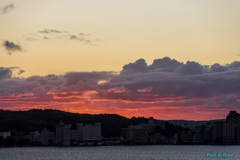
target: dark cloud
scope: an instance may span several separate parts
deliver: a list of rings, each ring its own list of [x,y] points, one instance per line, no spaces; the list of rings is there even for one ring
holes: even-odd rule
[[[187,61],[187,63],[186,64],[176,61],[178,60],[170,59],[169,57],[165,57],[163,58],[154,60],[152,64],[148,66],[144,59],[140,59],[133,63],[130,63],[124,66],[123,67],[123,71],[122,69],[121,74],[128,73],[151,72],[174,72],[186,75],[203,74],[201,73],[207,72],[208,68],[206,66],[202,66],[202,65],[196,62],[192,61]]]
[[[130,63],[124,66],[123,67],[123,71],[122,69],[121,74],[137,73],[142,72],[146,72],[148,70],[148,66],[145,60],[144,59],[140,59],[134,62],[135,63]]]
[[[183,65],[183,63],[176,61],[178,60],[171,59],[168,57],[163,57],[165,58],[159,59],[154,60],[152,64],[149,66],[150,70],[156,70],[166,72],[173,72],[181,65]]]
[[[34,76],[27,78],[11,78],[11,70],[4,68],[0,69],[1,80],[0,81],[0,96],[9,96],[15,94],[34,94],[34,101],[47,102],[61,100],[61,102],[72,99],[82,103],[93,103],[92,100],[100,101],[103,100],[114,105],[118,102],[120,107],[129,102],[134,106],[162,106],[189,107],[193,106],[202,109],[212,109],[217,107],[222,108],[235,108],[240,105],[240,70],[238,61],[226,65],[214,64],[210,66],[205,66],[193,61],[188,61],[185,63],[166,57],[165,58],[154,60],[152,64],[148,65],[144,59],[140,59],[133,63],[130,63],[124,66],[120,74],[113,72],[70,72],[59,76],[53,75],[43,76]],[[92,92],[90,93],[86,97],[86,92]]]
[[[130,63],[124,66],[123,67],[123,71],[122,69],[121,74],[135,73],[144,72],[149,72],[147,73],[154,72],[175,72],[181,74],[187,75],[202,74],[202,73],[209,72],[209,66],[204,66],[196,62],[192,61],[187,61],[187,63],[185,64],[176,60],[172,59],[169,58],[169,57],[165,57],[161,59],[155,59],[152,64],[148,66],[144,59],[140,59],[133,63]]]
[[[18,75],[20,75],[24,73],[25,71],[21,69],[20,71],[19,69]]]
[[[236,70],[240,69],[240,61],[235,61],[229,64],[223,65],[219,65],[221,64],[216,63],[210,66],[210,71],[213,72],[222,72],[227,71]]]
[[[120,99],[140,101],[155,101],[159,98],[176,97],[181,97],[182,99],[203,98],[210,98],[222,95],[232,94],[236,95],[240,93],[240,84],[238,83],[240,80],[240,68],[238,68],[238,62],[234,62],[228,65],[223,66],[218,64],[214,64],[209,69],[209,66],[205,66],[193,61],[189,61],[184,64],[166,57],[162,59],[154,60],[153,64],[148,66],[145,61],[146,60],[140,59],[134,63],[130,63],[124,66],[121,74],[111,79],[108,83],[102,85],[108,88],[108,87],[112,86],[114,88],[121,86],[126,89],[126,93],[109,93],[105,92],[100,95],[105,98]],[[151,91],[145,92],[138,92],[146,88],[151,88]],[[175,66],[171,67],[171,63],[175,64]],[[164,62],[164,65],[160,64]]]
[[[45,77],[35,76],[25,79],[21,79],[21,81],[31,82],[34,84],[38,84],[44,87],[48,91],[60,92],[71,91],[75,91],[82,92],[86,90],[95,90],[102,94],[106,98],[116,95],[116,97],[127,97],[132,100],[142,98],[147,95],[152,100],[157,97],[167,97],[171,96],[190,97],[209,97],[217,95],[235,93],[240,92],[240,69],[229,67],[238,63],[235,62],[229,65],[223,66],[216,64],[211,66],[208,72],[204,71],[205,67],[198,63],[189,61],[185,64],[179,62],[174,68],[176,68],[174,72],[172,68],[168,70],[168,67],[161,66],[151,69],[152,64],[148,66],[144,59],[140,59],[135,62],[124,66],[120,75],[113,72],[69,72],[62,76],[49,75]],[[108,90],[114,91],[117,94],[110,93],[104,93]],[[23,70],[19,70],[19,74],[24,72]],[[218,69],[222,67],[229,68],[227,69]],[[6,73],[11,73],[10,69],[4,71],[10,71]],[[4,73],[2,77],[8,77]],[[120,92],[119,88],[124,88]],[[52,79],[55,83],[51,83]],[[159,71],[155,68],[160,68]],[[165,64],[168,66],[169,62]],[[156,61],[152,62],[156,64]],[[165,70],[161,68],[167,68]],[[119,96],[120,93],[123,96]],[[156,96],[150,96],[154,94]]]
[[[229,68],[234,69],[239,69],[240,67],[240,61],[236,61],[232,62],[230,65],[229,63]]]
[[[82,33],[78,35],[68,35],[70,36],[70,40],[77,40],[81,42],[84,42],[86,44],[95,45],[91,42],[93,41],[87,38],[86,39],[86,35]]]
[[[196,62],[192,61],[187,61],[187,63],[185,64],[183,64],[176,69],[176,72],[186,75],[191,75],[200,74],[204,73],[204,66],[203,66],[200,64]]]
[[[97,90],[98,86],[98,82],[101,80],[107,80],[113,76],[113,72],[71,72],[61,76],[52,75],[44,76],[33,76],[26,78],[12,78],[7,81],[3,80],[1,81],[0,79],[0,95],[3,95],[8,96],[14,94],[24,94],[33,93],[36,97],[38,101],[43,101],[48,100],[52,97],[47,93],[52,92],[70,92],[74,91],[82,93],[86,90]],[[12,76],[7,76],[6,70],[4,70],[4,74],[1,74],[3,78],[8,78]],[[11,74],[11,70],[7,70],[10,72]]]
[[[0,81],[2,79],[6,79],[11,78],[12,74],[12,70],[9,68],[0,67]]]
[[[63,92],[68,91],[73,91],[82,92],[86,90],[95,90],[99,87],[98,86],[99,81],[106,81],[110,79],[110,78],[114,76],[113,72],[71,72],[67,73],[62,77],[64,82],[62,85],[55,88],[54,91],[59,91]]]
[[[65,32],[53,29],[46,29],[38,32],[41,33],[48,34],[57,33],[63,33]]]
[[[11,54],[11,52],[20,51],[22,51],[22,47],[20,45],[13,43],[15,42],[11,42],[7,40],[3,42],[3,47],[8,51],[9,51],[10,56]]]
[[[16,75],[20,75],[24,73],[25,71],[23,70],[19,67],[0,67],[0,80],[9,79],[13,78],[15,74]]]
[[[8,13],[14,9],[14,4],[11,4],[7,5],[1,9],[2,14],[4,14]]]
[[[228,67],[226,66],[221,65],[217,63],[216,63],[212,65],[211,64],[210,70],[211,68],[211,72],[221,72],[229,70],[228,69]]]

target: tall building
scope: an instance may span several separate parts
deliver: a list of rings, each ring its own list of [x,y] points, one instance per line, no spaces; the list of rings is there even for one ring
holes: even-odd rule
[[[240,123],[240,114],[235,111],[230,111],[227,117],[226,116],[226,121],[229,122]]]
[[[224,122],[223,125],[223,144],[235,144],[236,137],[235,136],[235,123],[233,122]]]
[[[45,129],[41,131],[40,136],[40,143],[43,145],[47,145],[55,143],[54,142],[54,137],[55,139],[54,134],[54,132],[50,132],[46,129],[48,128],[43,128]]]
[[[215,122],[213,125],[213,129],[212,134],[213,142],[220,144],[235,144],[236,138],[235,132],[236,126],[235,128],[235,123],[233,122],[219,121],[221,122]]]
[[[223,139],[223,123],[225,122],[221,121],[217,121],[219,122],[215,122],[213,123],[212,138],[213,142],[218,143],[222,143]]]
[[[80,134],[79,130],[71,130],[71,144],[78,144],[78,143],[80,140]]]
[[[65,125],[62,121],[60,124],[56,126],[56,144],[67,146],[68,146],[72,143],[70,143],[71,137],[71,127],[73,126],[69,125]]]
[[[236,127],[236,144],[240,144],[240,124],[237,124]]]
[[[207,122],[206,127],[203,132],[203,142],[206,143],[210,143],[212,140],[212,125],[213,127],[212,123],[208,123]]]
[[[123,128],[122,131],[122,135],[124,139],[132,144],[139,143],[143,144],[147,144],[148,140],[148,129],[143,127],[144,126],[136,125],[132,125],[127,128]]]
[[[227,131],[226,133],[227,135],[226,141],[224,142],[228,143],[233,144],[233,138],[235,139],[235,143],[238,144],[240,144],[240,114],[235,111],[230,111],[227,117],[226,116],[226,121],[228,124],[229,125],[225,127]]]
[[[87,124],[83,125],[82,123],[78,123],[77,126],[79,132],[80,140],[80,141],[89,142],[97,142],[102,141],[102,134],[101,127],[101,123]]]

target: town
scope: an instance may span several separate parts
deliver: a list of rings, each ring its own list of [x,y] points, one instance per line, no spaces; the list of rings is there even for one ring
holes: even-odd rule
[[[1,130],[0,135],[0,146],[75,146],[98,145],[158,145],[165,144],[170,145],[187,144],[191,145],[198,144],[220,144],[229,145],[240,144],[240,114],[235,111],[230,111],[224,120],[207,121],[206,124],[197,126],[189,126],[186,124],[179,126],[171,124],[167,121],[157,120],[152,117],[147,119],[141,118],[135,118],[135,123],[127,121],[131,123],[125,127],[120,128],[121,133],[117,133],[115,137],[111,136],[102,135],[102,125],[101,121],[90,123],[82,123],[68,124],[62,121],[57,124],[52,131],[48,130],[47,125],[41,130],[35,130],[28,132],[19,129],[5,130],[6,131]],[[2,120],[0,120],[1,125],[4,125]],[[107,130],[112,130],[114,131],[114,127]],[[110,123],[114,123],[114,119],[113,121]],[[116,123],[120,123],[117,120]]]

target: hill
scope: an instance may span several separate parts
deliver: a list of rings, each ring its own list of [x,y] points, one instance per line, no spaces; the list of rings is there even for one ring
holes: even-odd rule
[[[5,131],[11,131],[15,130],[27,132],[40,131],[46,128],[50,131],[55,131],[55,126],[62,121],[66,124],[71,124],[72,128],[76,128],[76,123],[81,123],[90,124],[96,122],[100,122],[102,125],[102,137],[117,137],[121,136],[121,128],[127,128],[130,124],[137,125],[141,123],[147,123],[149,118],[139,117],[132,117],[131,119],[115,114],[82,114],[66,112],[58,110],[48,109],[44,110],[38,109],[32,109],[27,111],[18,111],[0,110],[0,132]],[[187,124],[188,128],[194,127],[198,125],[203,125],[207,123],[207,121],[196,121],[174,120],[166,121],[166,129],[159,132],[167,136],[173,135],[179,131],[183,130],[184,124]]]
[[[0,131],[7,131],[20,130],[25,132],[40,131],[46,127],[49,131],[55,131],[55,126],[62,121],[66,124],[72,124],[72,127],[75,128],[77,123],[85,123],[87,124],[97,122],[101,122],[102,126],[102,133],[103,137],[120,136],[121,134],[121,129],[126,127],[132,123],[133,124],[145,123],[149,119],[143,118],[136,118],[134,117],[131,119],[118,115],[114,114],[100,114],[96,115],[88,114],[81,114],[66,112],[58,110],[46,109],[47,110],[35,109],[25,111],[16,111],[0,110]]]

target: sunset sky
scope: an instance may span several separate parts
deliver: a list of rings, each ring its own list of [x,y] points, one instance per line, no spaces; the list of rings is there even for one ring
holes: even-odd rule
[[[28,0],[0,0],[0,109],[15,110],[26,110],[34,108],[49,109],[58,109],[72,112],[96,114],[103,113],[111,113],[118,114],[128,117],[137,116],[152,117],[165,120],[174,119],[197,120],[224,119],[230,110],[240,111],[240,0],[234,0],[94,0],[90,1],[76,0],[42,0],[38,1]]]

